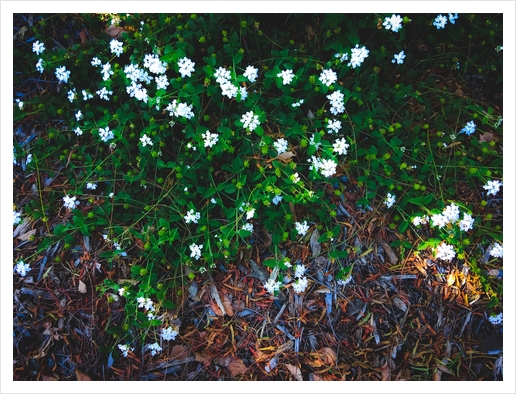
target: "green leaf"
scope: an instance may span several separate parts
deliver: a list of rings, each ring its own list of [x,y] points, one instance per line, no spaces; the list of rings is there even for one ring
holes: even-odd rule
[[[249,231],[244,229],[241,229],[239,232],[239,236],[243,238],[247,237],[253,234]]]
[[[162,304],[163,307],[167,309],[174,309],[176,308],[176,304],[172,301],[169,299],[165,299]]]

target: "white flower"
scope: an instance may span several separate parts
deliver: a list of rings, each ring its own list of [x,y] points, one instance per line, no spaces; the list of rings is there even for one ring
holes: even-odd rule
[[[364,45],[362,48],[358,48],[358,44],[356,44],[355,48],[352,48],[351,52],[351,59],[349,63],[348,62],[348,67],[351,66],[352,68],[356,68],[356,67],[361,65],[365,59],[366,58],[368,57],[369,51],[369,49],[368,51]]]
[[[321,142],[317,142],[316,144],[315,139],[315,134],[314,134],[310,137],[310,141],[309,142],[311,146],[315,146],[316,150],[318,150],[320,145],[323,143]]]
[[[87,189],[95,190],[97,188],[97,184],[96,183],[92,183],[88,182],[86,186]]]
[[[153,344],[150,344],[146,345],[147,350],[151,350],[151,355],[153,356],[157,354],[157,353],[162,351],[162,349],[157,342]]]
[[[228,81],[225,81],[220,84],[220,87],[222,91],[222,95],[227,97],[231,99],[236,97],[239,90],[237,86],[235,86],[232,82]]]
[[[344,286],[351,282],[352,278],[351,274],[347,279],[339,279],[337,282],[338,285],[343,286]]]
[[[127,78],[133,82],[144,82],[148,84],[151,82],[153,78],[147,73],[147,71],[140,69],[138,65],[131,64],[124,66],[124,72]]]
[[[238,91],[240,94],[240,98],[243,102],[248,97],[248,93],[245,87],[241,86]]]
[[[202,136],[204,140],[204,147],[209,148],[215,146],[218,141],[219,136],[215,133],[211,133],[210,131],[206,131],[206,132],[202,134]]]
[[[21,276],[24,277],[31,269],[29,264],[28,263],[24,263],[23,260],[20,260],[15,267],[15,271]]]
[[[79,128],[81,127],[76,127],[78,128],[74,129],[74,131],[78,136],[83,134],[83,131]]]
[[[245,129],[250,129],[248,130],[252,131],[257,128],[256,127],[260,125],[260,123],[258,119],[258,115],[254,115],[253,111],[248,111],[246,114],[242,115],[241,120]]]
[[[426,224],[427,223],[429,219],[426,215],[422,217],[418,216],[417,216],[412,219],[412,223],[416,226],[418,226],[422,224]]]
[[[43,73],[44,69],[43,66],[43,59],[41,58],[39,58],[37,63],[36,64],[36,70],[41,73]]]
[[[197,223],[198,223],[198,219],[200,219],[200,214],[199,212],[195,212],[193,208],[186,213],[188,214],[184,216],[184,219],[187,224],[192,222]]]
[[[91,62],[91,65],[95,67],[103,65],[102,64],[102,63],[98,57],[94,57]]]
[[[296,293],[301,293],[305,291],[308,285],[308,281],[306,277],[300,277],[300,278],[293,282],[292,287]]]
[[[473,120],[469,122],[466,125],[459,133],[464,133],[468,135],[468,136],[474,133],[476,128],[476,125]]]
[[[431,219],[432,221],[432,226],[437,226],[440,228],[441,228],[447,225],[449,221],[448,217],[443,214],[434,214]]]
[[[395,54],[393,60],[392,58],[392,63],[403,64],[405,57],[406,59],[406,54],[405,56],[404,51],[402,51],[398,54]]]
[[[453,223],[459,220],[460,212],[458,206],[453,203],[447,206],[446,206],[443,212],[443,215],[447,217],[448,221]]]
[[[75,115],[77,121],[80,121],[78,120],[82,119],[83,115],[81,111],[79,110]]]
[[[299,101],[292,104],[292,107],[300,107],[302,103],[303,104],[304,103],[304,99],[303,99],[299,100]]]
[[[111,69],[111,65],[108,63],[107,63],[103,65],[101,71],[103,75],[103,80],[106,81],[110,78],[110,76],[114,74],[114,73]]]
[[[450,13],[448,14],[448,18],[450,22],[450,23],[455,24],[456,19],[458,19],[458,14],[456,13],[454,14]]]
[[[113,91],[108,91],[105,86],[101,90],[97,90],[96,93],[100,98],[105,100],[108,101],[110,100],[109,95],[112,95],[113,93]]]
[[[462,231],[468,231],[474,228],[473,227],[474,220],[471,215],[464,213],[463,219],[460,221],[459,226]]]
[[[167,327],[169,328],[162,328],[161,337],[162,339],[167,341],[174,340],[175,340],[175,338],[179,333],[176,329],[172,327]]]
[[[17,99],[15,100],[18,105],[19,109],[22,110],[24,105],[23,101],[19,100],[21,99]]]
[[[211,198],[210,202],[211,200],[211,203],[216,204],[217,202],[215,198]]]
[[[138,100],[147,103],[148,99],[148,96],[146,88],[143,88],[142,85],[133,81],[130,86],[126,86],[126,92],[131,96],[129,97],[134,97]]]
[[[290,84],[293,79],[294,75],[292,70],[291,69],[287,69],[277,74],[277,77],[281,77],[283,80],[283,85],[285,85]]]
[[[68,91],[67,93],[67,97],[70,103],[71,103],[75,100],[76,96],[76,90],[74,87],[73,89]]]
[[[336,168],[337,164],[334,160],[330,159],[324,159],[320,160],[317,160],[317,163],[313,163],[315,168],[317,169],[321,169],[321,174],[324,176],[329,177],[335,174],[336,172]]]
[[[156,74],[162,74],[166,72],[166,68],[167,64],[168,63],[160,61],[158,56],[154,54],[146,54],[144,58],[144,67],[149,69],[150,72]]]
[[[21,213],[16,211],[13,211],[13,225],[16,225],[20,223],[22,219],[21,218]]]
[[[126,289],[122,287],[118,289],[119,296],[123,296],[124,294],[125,292],[126,294]]]
[[[242,226],[243,231],[244,230],[248,230],[246,231],[252,232],[254,231],[254,227],[253,224],[249,223],[247,223]]]
[[[110,192],[108,196],[109,198],[113,198],[114,197],[114,193],[112,192]]]
[[[64,203],[63,203],[65,208],[72,209],[73,209],[78,205],[81,203],[78,201],[76,201],[76,196],[73,197],[65,196],[63,198]]]
[[[283,138],[281,138],[279,139],[273,143],[274,146],[277,151],[278,155],[283,153],[287,151],[288,145],[288,141]]]
[[[294,275],[296,278],[300,278],[301,277],[305,274],[306,270],[306,267],[303,265],[299,264],[295,266]]]
[[[132,351],[134,350],[134,348],[130,348],[128,347],[130,346],[126,345],[119,344],[118,347],[119,349],[122,353],[124,357],[127,357],[128,355],[129,350]]]
[[[38,40],[33,43],[33,46],[32,51],[39,55],[44,52],[46,48],[45,47],[44,43],[42,43]]]
[[[195,116],[194,115],[192,111],[192,105],[188,105],[185,103],[177,103],[177,100],[173,100],[167,107],[167,111],[169,111],[170,116],[183,117],[187,117],[185,118],[190,119]]]
[[[388,193],[386,199],[386,200],[382,203],[388,207],[386,208],[391,208],[394,204],[396,200],[396,196],[395,195],[391,195],[391,193]]]
[[[436,258],[443,260],[447,260],[450,261],[454,258],[456,254],[454,250],[452,245],[448,245],[444,242],[437,247],[437,251]]]
[[[246,213],[246,219],[249,220],[253,218],[255,213],[255,208],[253,208],[249,209]]]
[[[325,96],[330,100],[330,102],[331,106],[330,111],[333,115],[338,115],[339,113],[343,113],[345,109],[344,106],[344,94],[339,91],[335,91],[330,95]]]
[[[403,20],[400,15],[391,14],[393,15],[390,17],[386,17],[384,22],[383,23],[383,27],[384,25],[387,30],[391,29],[393,32],[398,32],[398,30],[402,28],[402,22]]]
[[[341,58],[339,59],[342,64],[344,61],[348,61],[348,55],[347,53],[341,54],[343,53],[337,53],[336,55],[335,53],[335,58]]]
[[[300,180],[299,174],[297,172],[295,173],[294,174],[290,176],[290,180],[294,183],[298,183]]]
[[[433,23],[434,27],[435,25],[437,29],[444,29],[445,26],[447,22],[447,17],[440,14],[435,18],[435,19]]]
[[[275,205],[278,205],[279,203],[283,198],[281,195],[275,195],[275,196],[272,201]]]
[[[118,41],[117,39],[113,39],[110,43],[110,47],[111,53],[115,54],[118,58],[123,52],[123,43]]]
[[[333,148],[336,153],[340,155],[346,155],[347,153],[347,149],[349,146],[349,144],[347,144],[345,138],[340,138],[342,139],[337,139],[333,145]]]
[[[70,71],[67,71],[65,66],[61,66],[63,67],[60,67],[55,70],[55,74],[58,80],[61,82],[67,83],[70,76]]]
[[[303,223],[297,222],[295,224],[296,229],[299,235],[303,236],[306,235],[307,232],[310,227],[305,220]]]
[[[112,131],[110,130],[108,126],[105,127],[107,128],[99,128],[99,136],[103,142],[107,142],[112,139],[114,139],[114,135]]]
[[[93,94],[90,93],[85,90],[82,90],[83,100],[83,101],[87,101],[89,99],[93,98]]]
[[[201,256],[201,250],[203,247],[203,245],[198,245],[194,243],[195,244],[190,245],[189,247],[191,251],[191,253],[190,257],[194,258],[198,261]]]
[[[494,325],[498,325],[502,323],[503,319],[503,313],[501,313],[495,316],[491,316],[489,317],[489,321]]]
[[[223,83],[229,81],[231,78],[231,72],[223,67],[219,67],[214,74],[215,78],[216,78],[216,82],[222,85]]]
[[[169,84],[167,77],[164,75],[162,75],[155,78],[155,80],[157,85],[157,89],[163,89],[165,90]]]
[[[182,79],[186,76],[190,77],[192,72],[196,71],[195,70],[194,65],[195,67],[195,62],[192,62],[189,58],[185,57],[184,57],[178,61],[179,71],[181,74]]]
[[[144,147],[148,145],[152,146],[153,144],[152,140],[145,134],[140,138],[143,148]]]
[[[271,278],[270,278],[264,286],[264,287],[269,293],[274,294],[275,291],[279,291],[281,284],[281,282],[276,281]]]
[[[497,181],[499,180],[495,180],[493,181],[488,181],[486,185],[483,186],[484,189],[488,191],[487,194],[488,195],[493,194],[491,195],[496,195],[500,189],[501,186],[503,186],[503,182]]]
[[[337,120],[332,120],[331,118],[328,122],[327,126],[328,128],[328,133],[331,134],[335,132],[336,133],[338,133],[341,129],[342,126],[341,121]]]
[[[252,83],[254,83],[256,80],[258,76],[258,69],[250,65],[248,65],[243,75],[245,77]]]
[[[149,298],[142,297],[138,297],[136,301],[138,302],[138,306],[139,308],[143,308],[149,311],[155,311],[155,308],[151,299]]]
[[[503,246],[498,243],[494,243],[494,244],[491,250],[490,249],[490,254],[492,257],[499,258],[503,258]]]
[[[321,73],[319,78],[321,82],[327,86],[329,86],[335,82],[337,81],[337,75],[333,70],[329,69],[327,70],[323,70]]]
[[[32,154],[28,154],[26,158],[26,165],[27,165],[31,162],[32,162],[33,155]]]

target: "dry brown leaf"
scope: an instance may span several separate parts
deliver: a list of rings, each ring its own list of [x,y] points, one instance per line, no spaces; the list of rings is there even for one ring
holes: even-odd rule
[[[224,294],[222,302],[227,314],[230,316],[233,316],[234,314],[231,302],[228,298],[227,294]]]
[[[490,132],[486,132],[482,134],[481,134],[479,138],[480,143],[481,142],[485,142],[488,143],[494,140],[494,134]]]
[[[213,312],[218,316],[224,316],[224,315],[220,309],[217,305],[213,300],[210,300],[209,303],[209,305]]]
[[[316,228],[312,233],[310,239],[310,245],[312,252],[312,256],[315,257],[319,255],[322,249],[321,245],[318,241],[320,234]]]
[[[228,355],[229,356],[220,356],[216,358],[216,360],[220,366],[224,367],[228,367],[232,362],[233,361],[233,357]]]
[[[188,347],[180,345],[176,345],[171,349],[170,359],[174,360],[181,360],[186,359],[189,355],[190,351]]]
[[[244,374],[246,373],[248,368],[245,365],[241,359],[236,359],[231,362],[228,367],[232,377],[234,378],[238,376],[239,375]]]
[[[305,26],[305,30],[308,35],[310,40],[314,37],[315,37],[316,33],[312,27],[313,26],[307,25]]]
[[[83,29],[79,34],[81,41],[81,45],[84,45],[86,43],[87,39],[87,34],[85,30]]]
[[[281,161],[289,163],[288,162],[293,158],[291,157],[297,156],[292,152],[285,152],[277,156],[277,160],[278,159]]]
[[[447,281],[448,286],[452,286],[454,284],[455,280],[455,275],[452,273],[451,272],[448,276]]]
[[[309,377],[311,381],[323,381],[323,379],[318,375],[314,373],[310,373]]]
[[[36,228],[18,236],[18,239],[21,241],[26,241],[30,238],[36,234],[37,230]]]
[[[79,282],[78,289],[80,293],[86,293],[87,289],[85,284],[80,279]]]
[[[214,357],[214,355],[211,355],[204,351],[199,354],[195,354],[196,361],[203,363],[204,367],[205,367],[209,366],[211,362]]]
[[[56,378],[52,376],[48,376],[42,375],[42,381],[55,381],[59,380],[57,379]]]
[[[459,97],[463,97],[464,96],[464,92],[459,88],[454,92],[455,95]]]
[[[391,373],[390,368],[387,362],[385,362],[385,364],[379,369],[381,369],[382,377],[382,381],[390,381],[391,379]]]
[[[322,354],[321,358],[324,363],[329,366],[334,366],[337,360],[337,356],[335,352],[332,348],[328,347],[323,347],[320,351]]]
[[[293,376],[297,381],[303,381],[303,379],[301,371],[298,367],[288,363],[284,365],[286,366],[286,367]]]
[[[91,378],[87,375],[80,371],[80,370],[77,369],[76,368],[75,373],[76,371],[77,381],[91,381]]]
[[[120,39],[121,38],[123,33],[129,33],[129,30],[127,30],[122,27],[117,26],[113,25],[110,25],[104,30],[106,34],[107,34],[111,37],[116,39]]]

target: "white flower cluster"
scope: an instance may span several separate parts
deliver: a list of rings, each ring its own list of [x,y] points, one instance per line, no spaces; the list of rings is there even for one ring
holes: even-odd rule
[[[113,95],[113,91],[108,91],[105,86],[101,89],[96,91],[96,94],[102,99],[108,101],[110,100],[109,95]]]
[[[94,190],[97,188],[97,184],[95,183],[88,182],[86,186],[87,189]]]
[[[94,57],[91,62],[91,64],[93,67],[97,67],[102,65],[102,63],[98,57]]]
[[[124,357],[127,357],[128,355],[129,350],[132,351],[135,349],[133,348],[129,348],[129,345],[125,345],[119,344],[118,347]]]
[[[107,142],[113,139],[114,139],[114,135],[112,131],[110,130],[108,126],[104,127],[106,128],[99,128],[99,136],[103,142]]]
[[[113,245],[116,249],[120,251],[122,250],[121,245],[117,242],[115,241],[113,244]],[[120,254],[121,256],[126,257],[127,255],[128,254],[124,251],[123,250]],[[154,310],[153,308],[152,310]]]
[[[56,68],[55,72],[56,78],[57,76],[58,81],[62,82],[67,83],[70,76],[70,71],[67,71],[65,66],[60,67]]]
[[[427,224],[430,219],[429,218],[427,215],[425,215],[421,217],[419,216],[417,216],[412,219],[412,223],[416,226],[418,226],[422,224]]]
[[[80,121],[78,120],[82,119],[83,115],[80,109],[75,115],[77,121]]]
[[[44,43],[42,43],[38,40],[33,43],[32,51],[39,55],[44,52],[46,48],[45,47]]]
[[[179,71],[183,79],[186,76],[190,77],[192,72],[196,71],[195,70],[194,65],[195,67],[195,62],[192,62],[189,58],[185,57],[183,57],[178,61]]]
[[[274,146],[277,151],[278,155],[283,153],[287,151],[288,145],[288,141],[283,138],[281,138],[279,139],[273,143]]]
[[[336,140],[333,145],[333,148],[336,153],[340,155],[346,155],[347,153],[347,149],[349,146],[349,144],[347,144],[345,139],[344,137],[340,139],[338,139]]]
[[[39,58],[37,63],[36,64],[36,70],[41,73],[43,73],[44,69],[43,64],[43,59],[41,58]]]
[[[344,94],[339,91],[335,91],[331,94],[326,96],[330,101],[331,106],[330,111],[333,115],[338,115],[339,113],[343,113],[345,109],[344,106]]]
[[[349,63],[348,62],[348,67],[356,68],[356,67],[361,65],[368,56],[369,52],[369,50],[364,46],[360,49],[357,43],[355,47],[351,49],[351,59]]]
[[[351,282],[352,278],[352,277],[350,274],[349,277],[345,279],[339,279],[337,282],[337,284],[341,286],[345,286],[349,283]]]
[[[105,63],[107,64],[102,65],[101,72],[103,76],[103,80],[106,81],[110,79],[110,76],[114,74],[115,73],[111,70],[111,66],[109,63]]]
[[[316,150],[317,151],[322,143],[323,142],[315,142],[315,134],[313,134],[310,138],[309,144],[312,146],[315,146]]]
[[[82,90],[83,100],[83,101],[87,101],[89,99],[93,98],[93,94],[92,94],[89,92],[85,90]]]
[[[76,89],[74,88],[67,92],[67,97],[70,103],[74,103],[73,102],[76,98]]]
[[[150,298],[140,297],[138,297],[136,301],[138,302],[138,306],[139,308],[143,308],[149,311],[155,311],[155,308],[153,302]]]
[[[383,204],[387,206],[387,208],[391,208],[394,204],[396,201],[396,196],[391,194],[392,193],[388,193],[386,198]]]
[[[275,195],[275,196],[272,201],[275,205],[278,205],[279,203],[283,198],[281,195]]]
[[[438,246],[437,249],[436,258],[443,260],[451,261],[455,256],[456,254],[452,245],[448,245],[444,242]]]
[[[219,135],[215,133],[211,133],[210,131],[206,131],[206,132],[202,134],[202,136],[204,140],[204,147],[209,148],[215,146],[218,141]]]
[[[402,22],[403,20],[400,15],[391,14],[393,15],[390,17],[386,17],[383,23],[383,25],[387,30],[391,30],[394,32],[398,32],[402,27]]]
[[[304,103],[304,99],[300,99],[300,100],[292,104],[292,107],[300,107],[302,103],[303,104]]]
[[[277,74],[277,77],[281,77],[283,80],[282,82],[284,86],[291,83],[294,77],[293,70],[289,69],[286,69]]]
[[[167,106],[166,110],[169,111],[170,116],[181,117],[187,117],[185,118],[190,119],[195,116],[194,115],[192,111],[192,105],[188,105],[185,103],[177,103],[177,100],[174,100]]]
[[[274,294],[274,292],[279,291],[281,284],[282,283],[271,278],[269,278],[267,282],[264,286],[264,287],[269,293]]]
[[[495,316],[491,316],[489,317],[489,321],[494,325],[498,325],[502,323],[503,321],[503,313],[501,313]]]
[[[15,99],[15,101],[18,105],[19,109],[22,110],[24,105],[23,101],[22,101],[19,99]]]
[[[459,133],[464,133],[468,135],[468,136],[474,133],[476,128],[476,125],[473,120],[469,122],[466,125]]]
[[[75,132],[77,136],[82,135],[83,133],[82,129],[79,127],[78,127],[74,129],[74,133]]]
[[[194,223],[198,223],[198,219],[200,219],[200,213],[195,211],[194,209],[190,209],[184,217],[185,222],[188,224],[192,222]]]
[[[161,338],[166,341],[175,340],[175,338],[179,333],[176,329],[172,327],[167,327],[169,328],[162,328],[161,334]]]
[[[296,293],[301,293],[305,291],[308,285],[308,281],[306,277],[299,277],[301,278],[297,278],[292,285],[292,287]]]
[[[236,97],[239,92],[243,101],[247,98],[247,92],[244,87],[240,87],[236,86],[230,81],[231,77],[231,72],[223,67],[219,67],[214,74],[216,81],[219,85],[222,91],[222,95],[227,97],[231,99]]]
[[[31,269],[29,264],[24,262],[23,260],[20,260],[15,267],[15,270],[20,276],[25,277],[28,272],[30,272]]]
[[[162,351],[162,349],[157,342],[153,344],[148,344],[146,345],[146,349],[151,351],[151,355],[153,356],[157,354],[157,353]]]
[[[21,221],[21,213],[16,211],[13,211],[13,225],[16,225],[20,223]]]
[[[337,163],[332,159],[321,159],[314,156],[310,156],[312,157],[306,160],[312,164],[309,167],[310,170],[320,171],[323,176],[329,177],[335,174],[336,172]]]
[[[295,223],[295,227],[299,235],[303,236],[306,235],[310,227],[305,220],[303,223],[297,222]]]
[[[299,174],[297,172],[293,174],[289,177],[292,182],[294,183],[298,183],[300,180]]]
[[[254,231],[254,227],[252,223],[245,223],[242,227],[242,229],[247,231],[252,232]]]
[[[445,208],[441,214],[436,214],[432,215],[432,226],[437,226],[440,228],[444,227],[449,223],[453,224],[459,221],[460,215],[460,211],[458,206],[453,203],[445,207]],[[462,231],[470,231],[473,227],[474,220],[470,214],[464,213],[463,218],[459,223],[459,226]]]
[[[153,146],[153,143],[151,139],[145,133],[140,139],[141,142],[143,147],[148,146],[146,145]]]
[[[63,202],[64,207],[69,209],[73,209],[78,205],[81,203],[75,199],[78,198],[75,196],[71,197],[67,196],[64,196],[63,199],[64,204]]]
[[[153,78],[149,76],[148,72],[142,69],[137,65],[131,64],[124,66],[124,72],[127,78],[133,82],[144,82],[147,84],[151,82]]]
[[[349,60],[349,55],[346,53],[337,53],[336,55],[335,53],[335,58],[339,59],[341,63],[342,63]]]
[[[321,82],[327,86],[329,86],[335,82],[337,81],[337,74],[331,69],[327,69],[329,70],[323,70],[321,73],[319,78]]]
[[[440,29],[444,29],[444,28],[447,23],[447,17],[440,14],[435,18],[433,24],[438,30]]]
[[[487,195],[496,195],[499,191],[501,186],[503,186],[503,182],[497,181],[499,180],[496,180],[492,181],[488,181],[486,185],[483,186],[484,189],[487,190]]]
[[[406,56],[403,50],[398,54],[395,54],[393,60],[392,58],[392,63],[403,64],[406,57]]]
[[[252,83],[254,83],[256,80],[258,76],[258,69],[250,65],[248,65],[243,75],[245,77]]]
[[[110,43],[110,47],[111,53],[115,54],[118,58],[123,52],[123,43],[118,41],[117,39],[113,39]]]
[[[201,250],[203,247],[203,245],[198,245],[194,243],[195,244],[190,245],[189,247],[191,251],[190,257],[194,258],[197,260],[199,260],[201,256]]]
[[[329,135],[330,134],[334,133],[338,133],[341,129],[342,128],[342,124],[341,121],[337,120],[334,120],[330,119],[327,125]]]
[[[165,89],[169,86],[169,82],[166,76],[167,75],[162,75],[155,77],[155,81],[157,86],[158,91],[160,89],[167,90]]]
[[[245,114],[241,116],[241,121],[243,124],[244,129],[249,129],[249,131],[252,131],[256,129],[260,124],[259,120],[258,119],[258,115],[255,115],[253,111],[249,111]]]
[[[498,258],[503,258],[503,246],[498,243],[494,243],[494,244],[490,251],[490,255],[493,257]]]
[[[142,87],[142,85],[133,81],[132,81],[130,86],[127,86],[126,89],[127,95],[128,93],[130,97],[135,97],[137,100],[142,101],[146,103],[148,102],[148,94],[146,88]]]
[[[32,161],[33,154],[32,156],[32,154],[28,154],[26,158],[26,165],[29,165]]]
[[[158,74],[164,74],[166,71],[167,63],[165,62],[160,61],[159,57],[155,54],[146,54],[144,58],[144,67],[148,69],[151,73]]]

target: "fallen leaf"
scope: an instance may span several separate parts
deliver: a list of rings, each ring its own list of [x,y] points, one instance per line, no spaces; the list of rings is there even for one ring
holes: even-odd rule
[[[318,375],[314,373],[310,373],[309,378],[312,381],[323,381],[323,379]]]
[[[209,302],[209,306],[213,312],[214,312],[216,316],[224,316],[224,315],[221,310],[213,300],[210,300]]]
[[[216,358],[216,360],[220,366],[224,367],[228,367],[232,362],[233,361],[233,357],[231,356],[220,356]]]
[[[42,375],[42,380],[45,381],[57,381],[57,379],[55,377]]]
[[[315,37],[316,33],[312,27],[313,26],[307,25],[305,25],[305,30],[308,35],[310,40]]]
[[[37,230],[36,228],[18,236],[18,239],[21,241],[26,241],[30,239],[30,238],[36,234]]]
[[[463,97],[464,96],[464,92],[459,88],[454,92],[455,95],[459,97]]]
[[[322,354],[322,359],[325,364],[326,365],[330,366],[334,366],[337,360],[337,357],[335,352],[332,348],[328,347],[323,347],[320,351]]]
[[[397,297],[393,297],[393,299],[392,300],[395,306],[404,312],[408,311],[407,310],[407,306],[402,300]]]
[[[234,314],[231,302],[226,294],[224,294],[222,302],[227,314],[230,316],[233,316]]]
[[[278,159],[281,161],[286,162],[288,163],[291,159],[292,157],[297,156],[292,152],[285,152],[277,156],[277,160]]]
[[[173,360],[181,360],[186,359],[189,355],[190,351],[188,347],[181,345],[176,345],[171,349],[171,353],[169,357],[169,358]]]
[[[390,368],[387,362],[385,362],[385,364],[379,369],[381,369],[382,377],[382,381],[390,381],[391,379],[391,373]]]
[[[321,251],[322,250],[321,245],[318,241],[320,234],[316,228],[312,233],[310,239],[310,247],[312,251],[312,256],[315,257],[319,255]]]
[[[244,374],[246,373],[248,368],[245,365],[241,359],[236,359],[231,362],[228,367],[232,377],[234,378],[239,375]]]
[[[84,45],[86,43],[87,39],[87,34],[85,30],[83,29],[79,34],[81,41],[81,45]]]
[[[448,286],[452,286],[453,285],[455,281],[455,277],[453,273],[451,273],[448,275],[447,282]]]
[[[123,33],[128,33],[130,32],[122,27],[121,27],[113,25],[110,25],[103,31],[111,37],[116,39],[120,39],[121,38]]]
[[[485,142],[488,143],[494,140],[494,134],[490,132],[486,132],[482,134],[481,134],[479,138],[480,143],[481,142]]]
[[[79,370],[77,369],[75,369],[76,374],[77,378],[77,381],[91,381],[91,379],[90,377]]]
[[[78,289],[80,293],[86,293],[87,289],[85,284],[80,279],[79,282]]]
[[[303,379],[301,371],[298,367],[287,363],[285,365],[290,372],[297,381],[303,381]]]

